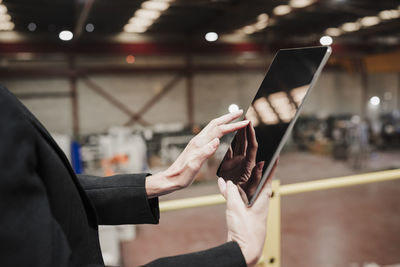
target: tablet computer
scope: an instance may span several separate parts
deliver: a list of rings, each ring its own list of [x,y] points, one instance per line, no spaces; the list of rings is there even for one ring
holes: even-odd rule
[[[313,47],[278,50],[261,85],[244,116],[244,119],[248,119],[251,123],[245,128],[237,131],[217,171],[217,176],[234,182],[239,188],[248,205],[252,205],[257,197],[267,179],[278,156],[290,133],[304,103],[329,57],[332,49],[328,46]]]

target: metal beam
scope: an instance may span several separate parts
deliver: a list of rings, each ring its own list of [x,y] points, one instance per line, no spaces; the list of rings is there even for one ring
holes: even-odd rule
[[[72,115],[73,135],[75,140],[79,140],[80,131],[79,108],[77,86],[77,79],[76,75],[70,75],[69,79],[70,87],[70,91],[72,98],[71,97],[72,111]],[[74,73],[75,71],[75,59],[73,55],[71,55],[69,59],[69,64],[71,72]]]
[[[125,123],[124,125],[126,126],[134,124],[137,121],[141,120],[141,118],[145,112],[146,112],[174,87],[181,79],[183,75],[183,74],[179,73],[170,81],[163,87],[161,91],[151,98],[135,115],[131,116],[130,120]]]
[[[73,71],[63,68],[8,68],[0,69],[0,76],[8,79],[12,78],[25,79],[23,78],[42,77],[67,77],[75,75],[80,76],[99,74],[133,75],[139,73],[184,73],[187,71],[186,66],[182,65],[183,66],[149,66],[127,67],[115,67],[111,66],[103,67],[79,68]],[[263,64],[257,65],[254,64],[250,65],[224,64],[217,64],[213,65],[197,65],[191,67],[192,72],[231,72],[258,71],[264,73],[267,69],[267,65]]]
[[[96,0],[86,0],[78,18],[74,31],[74,40],[76,40],[79,38],[83,31],[85,24],[95,1]]]
[[[110,94],[100,86],[95,83],[86,76],[82,76],[82,80],[88,87],[101,96],[114,106],[127,115],[132,118],[136,118],[137,116],[137,119],[141,124],[146,126],[150,124],[139,117],[141,116],[139,115],[138,115],[130,110],[126,105],[116,98]]]
[[[58,98],[68,98],[72,96],[71,92],[36,92],[34,93],[13,93],[20,99],[36,99],[41,98],[39,99],[49,98],[53,98],[51,99]]]

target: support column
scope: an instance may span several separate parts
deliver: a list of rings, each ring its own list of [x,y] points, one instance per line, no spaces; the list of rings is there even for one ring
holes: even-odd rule
[[[190,127],[193,128],[194,124],[194,102],[193,97],[194,99],[193,92],[193,75],[192,62],[192,58],[190,53],[189,52],[186,56],[186,102],[188,118],[187,120]]]
[[[267,227],[267,234],[262,257],[259,262],[258,266],[263,267],[280,267],[281,263],[280,256],[281,226],[280,227],[281,222],[280,220],[281,216],[280,203],[280,192],[279,194],[280,180],[276,180],[272,182],[272,195],[270,199],[269,208]]]
[[[75,65],[75,60],[73,55],[69,57],[70,69],[69,81],[70,85],[71,101],[72,107],[71,105],[72,113],[72,124],[73,138],[74,140],[78,140],[80,134],[79,119],[79,104],[78,100],[77,83],[77,79]]]

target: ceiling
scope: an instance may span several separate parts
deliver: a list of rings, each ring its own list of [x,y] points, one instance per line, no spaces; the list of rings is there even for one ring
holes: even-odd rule
[[[279,16],[273,15],[273,9],[279,5],[288,4],[288,1],[270,0],[177,0],[172,2],[170,6],[148,29],[143,35],[155,38],[161,36],[167,38],[203,40],[204,33],[211,31],[217,32],[220,36],[232,34],[238,29],[255,22],[259,14],[264,13],[269,15],[271,23],[264,29],[245,36],[246,40],[263,41],[270,43],[284,43],[288,42],[303,43],[311,43],[323,35],[326,28],[337,27],[346,22],[351,22],[366,16],[376,16],[380,11],[388,9],[399,9],[400,0],[319,0],[307,7],[295,9],[287,15]],[[27,38],[57,41],[59,31],[68,29],[75,33],[81,31],[79,35],[74,42],[94,41],[114,36],[122,32],[124,26],[143,2],[142,0],[79,0],[75,1],[67,0],[2,0],[15,25],[14,31]],[[400,43],[400,19],[396,18],[353,32],[343,34],[336,38],[340,42],[362,44],[368,43],[394,47],[398,47]],[[87,23],[92,23],[95,28],[93,32],[87,32],[83,29]],[[27,26],[33,21],[37,27],[33,32],[29,31]]]

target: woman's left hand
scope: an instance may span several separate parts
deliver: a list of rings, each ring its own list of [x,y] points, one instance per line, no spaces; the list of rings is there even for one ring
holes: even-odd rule
[[[239,109],[239,111],[227,114],[213,120],[198,134],[192,139],[177,159],[167,170],[148,177],[146,179],[146,191],[149,198],[155,197],[173,192],[180,189],[185,188],[191,184],[194,180],[204,162],[214,154],[220,144],[219,139],[224,135],[236,131],[245,127],[249,124],[248,120],[231,123],[230,122],[238,118],[242,115],[243,111]]]

